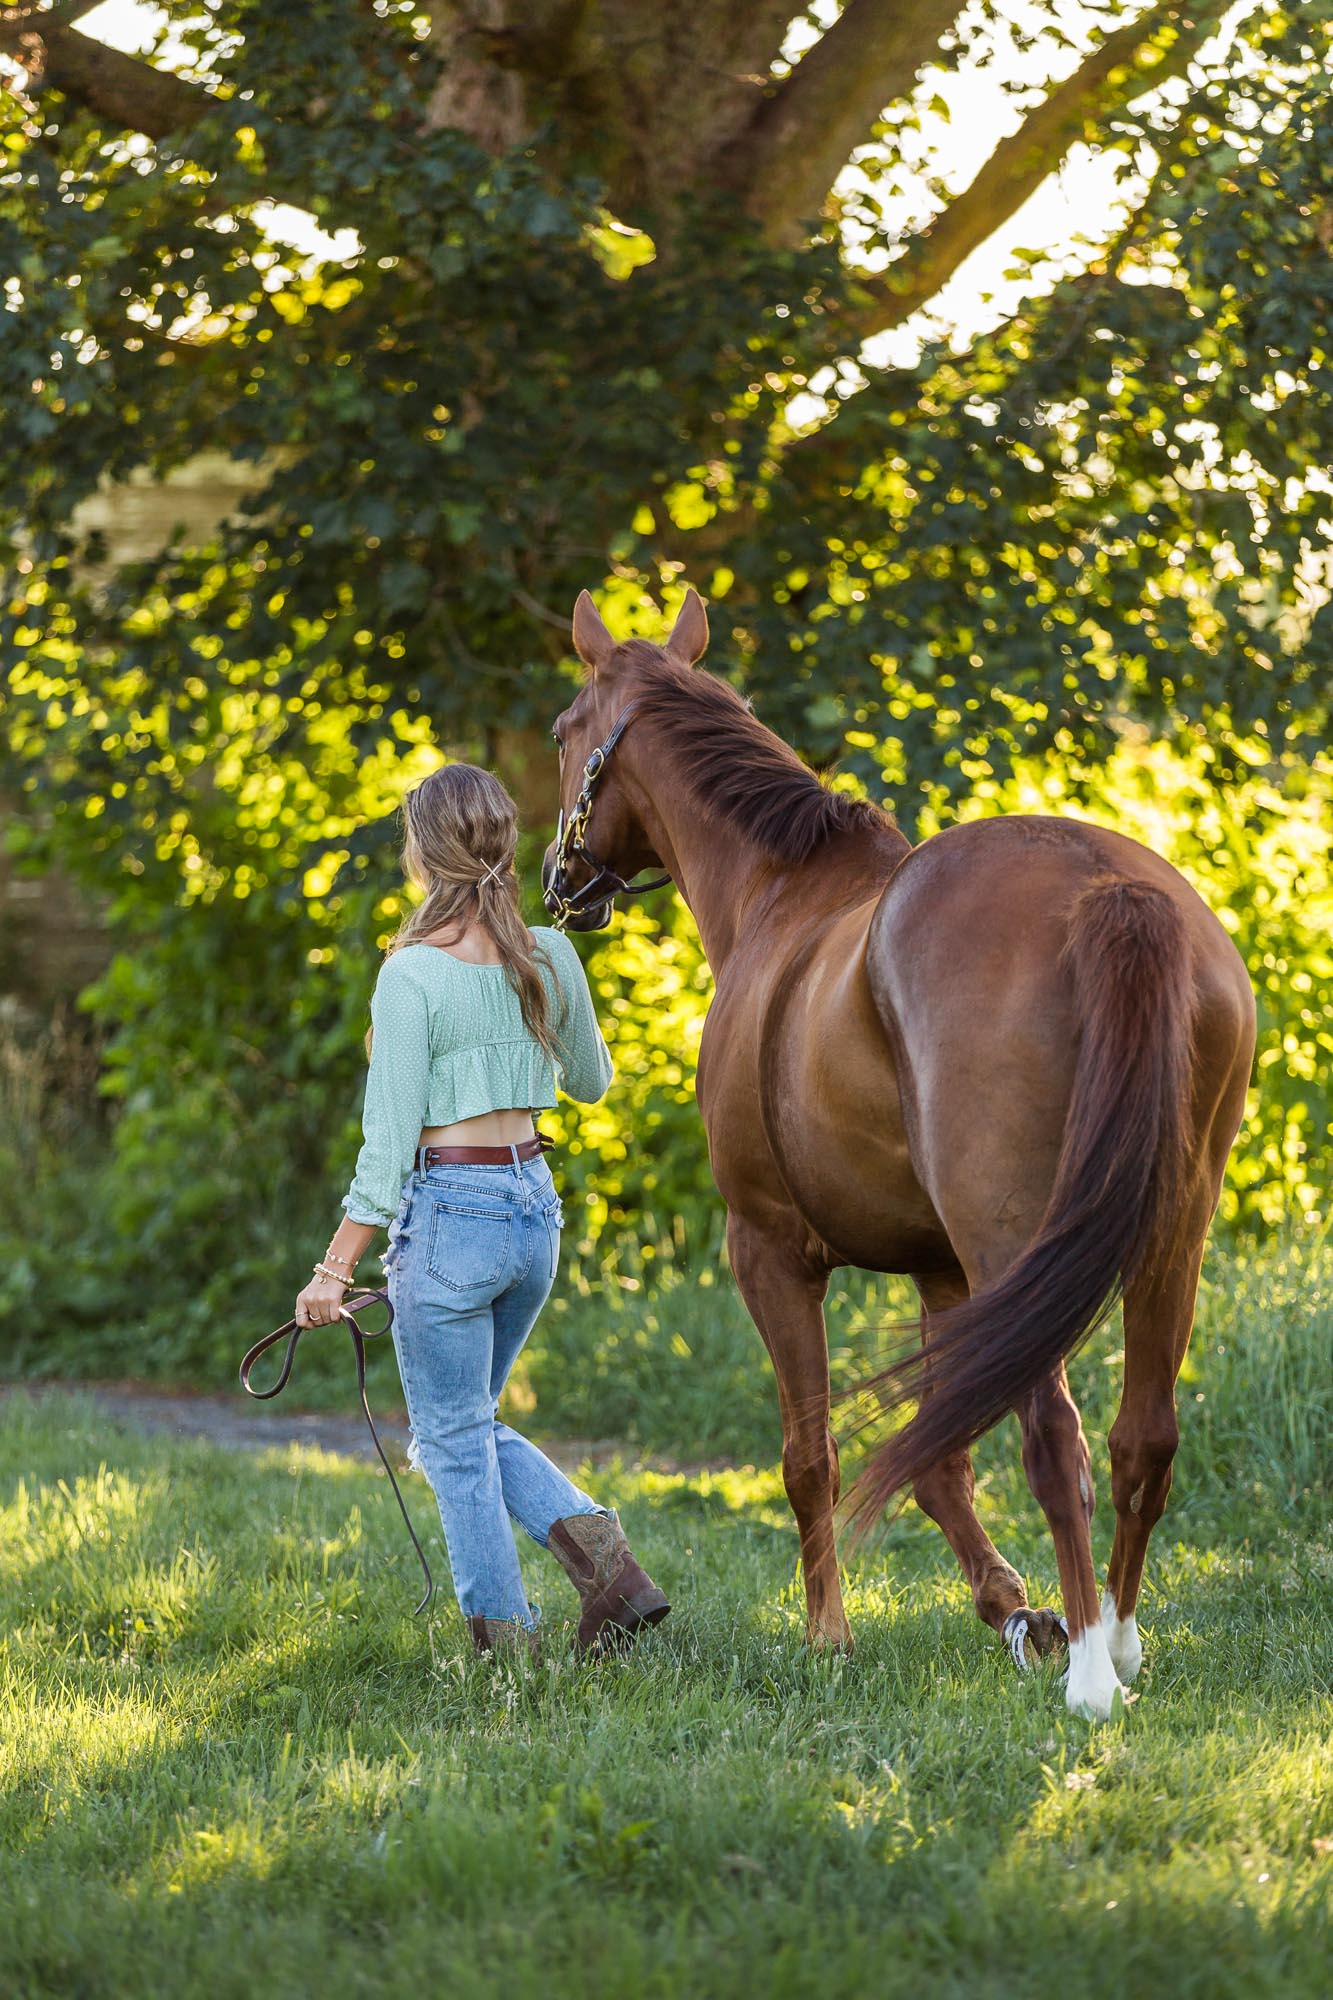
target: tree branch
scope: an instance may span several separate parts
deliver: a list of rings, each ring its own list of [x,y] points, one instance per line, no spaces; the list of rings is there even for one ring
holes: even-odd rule
[[[159,139],[191,128],[219,99],[191,82],[112,48],[62,21],[46,26],[47,15],[67,14],[68,10],[55,8],[0,20],[0,54],[11,55],[32,72],[34,91],[44,85],[56,89],[109,123]]]
[[[775,237],[790,236],[819,212],[839,171],[886,106],[908,92],[918,72],[962,10],[962,0],[849,0],[840,16],[804,56],[778,90],[762,100],[746,131],[728,150],[722,165],[723,176],[739,189],[751,214]]]
[[[0,7],[0,28],[14,27],[42,32],[44,23],[48,29],[70,25],[95,9],[101,0],[54,0],[54,4],[37,7]]]
[[[1014,214],[1063,159],[1070,146],[1113,111],[1183,72],[1204,41],[1214,32],[1227,0],[1183,0],[1183,4],[1158,5],[1106,38],[1071,77],[1059,86],[1032,112],[1018,132],[1001,142],[974,178],[918,237],[882,277],[861,282],[862,304],[855,314],[855,331],[860,339],[896,327],[932,299],[968,256]]]

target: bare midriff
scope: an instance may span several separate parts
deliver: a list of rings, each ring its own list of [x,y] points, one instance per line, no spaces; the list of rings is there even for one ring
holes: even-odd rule
[[[419,1143],[420,1147],[512,1145],[533,1137],[535,1129],[531,1111],[527,1109],[495,1109],[443,1126],[422,1128]]]

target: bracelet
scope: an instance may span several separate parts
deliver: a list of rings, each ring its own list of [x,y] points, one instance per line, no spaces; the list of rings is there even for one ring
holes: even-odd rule
[[[350,1271],[354,1271],[356,1260],[347,1259],[327,1248],[324,1254],[324,1262],[340,1265]]]
[[[340,1284],[345,1288],[349,1288],[352,1282],[350,1278],[330,1269],[322,1262],[317,1262],[313,1267],[314,1274]]]

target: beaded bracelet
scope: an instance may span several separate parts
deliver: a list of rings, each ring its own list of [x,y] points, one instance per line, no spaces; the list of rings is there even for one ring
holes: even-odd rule
[[[352,1279],[330,1269],[322,1262],[317,1262],[313,1267],[314,1274],[340,1284],[348,1289],[352,1283]]]

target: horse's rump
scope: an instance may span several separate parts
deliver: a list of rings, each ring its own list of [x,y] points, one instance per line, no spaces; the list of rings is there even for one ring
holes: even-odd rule
[[[853,1510],[868,1525],[898,1490],[986,1432],[1036,1386],[1105,1317],[1123,1285],[1152,1260],[1168,1235],[1188,1169],[1192,1018],[1191,947],[1184,916],[1167,891],[1138,880],[1103,874],[1083,888],[1069,910],[1062,961],[1071,977],[1079,1041],[1063,1141],[1049,1198],[1034,1238],[1007,1271],[953,1311],[932,1317],[930,1351],[906,1356],[868,1385],[886,1405],[921,1399],[915,1418],[878,1450],[857,1485]]]

